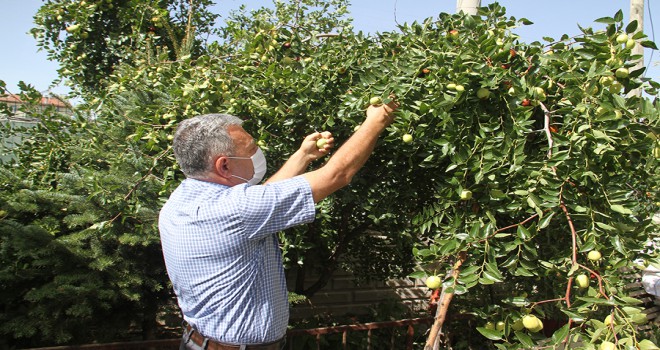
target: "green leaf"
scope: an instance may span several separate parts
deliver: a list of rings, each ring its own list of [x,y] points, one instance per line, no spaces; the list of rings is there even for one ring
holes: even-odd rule
[[[642,350],[659,350],[660,348],[650,340],[644,339],[645,340],[641,340],[638,344],[639,349]]]
[[[559,344],[565,340],[569,332],[570,328],[568,324],[567,324],[562,327],[553,333],[552,338],[552,343],[556,345]]]
[[[635,298],[626,296],[616,297],[623,302],[628,305],[638,305],[643,303],[644,302],[639,299]]]
[[[530,238],[531,236],[529,230],[522,225],[518,225],[517,230],[517,234],[521,239],[526,240]]]
[[[617,230],[612,226],[608,225],[604,223],[598,222],[594,223],[599,227],[607,231],[614,232]]]
[[[637,20],[633,20],[626,26],[625,31],[629,34],[635,32],[638,27],[638,22]]]
[[[515,331],[514,333],[516,338],[517,338],[524,347],[529,349],[534,348],[535,344],[530,336],[525,333],[521,331]]]
[[[479,284],[486,285],[491,285],[495,283],[494,281],[488,278],[481,276],[483,277],[479,278]]]
[[[504,298],[503,302],[517,307],[524,307],[530,304],[530,303],[527,298],[523,297],[510,297],[505,299]]]
[[[428,274],[424,271],[416,271],[408,275],[409,278],[417,279],[426,277],[427,275]]]
[[[611,205],[610,208],[614,211],[623,214],[629,215],[633,213],[631,210],[626,208],[621,205],[614,204],[616,205]]]
[[[498,331],[481,327],[477,327],[477,330],[485,337],[491,340],[501,340],[502,338],[502,333]]]
[[[640,45],[646,48],[650,48],[654,50],[658,50],[658,48],[654,41],[645,40],[640,42]]]
[[[555,213],[554,212],[546,216],[539,220],[539,229],[542,229],[548,227]]]
[[[611,24],[615,24],[616,22],[614,18],[608,17],[603,17],[597,19],[593,21],[597,23]]]

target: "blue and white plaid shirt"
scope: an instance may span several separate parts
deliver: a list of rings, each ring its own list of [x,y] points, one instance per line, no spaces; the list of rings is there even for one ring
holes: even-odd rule
[[[286,282],[276,233],[289,227],[313,221],[315,216],[315,208],[310,185],[302,176],[266,185],[249,186],[245,184],[229,187],[213,183],[191,179],[185,179],[172,194],[160,212],[159,225],[162,248],[167,270],[186,321],[204,336],[221,342],[233,344],[255,344],[275,341],[285,336],[289,315]]]

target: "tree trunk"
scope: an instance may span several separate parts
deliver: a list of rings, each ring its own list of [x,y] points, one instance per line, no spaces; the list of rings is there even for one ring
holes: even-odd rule
[[[439,344],[442,327],[446,318],[448,309],[454,294],[453,291],[448,293],[443,283],[442,291],[438,302],[438,306],[436,312],[435,319],[428,337],[424,350],[439,350]],[[456,280],[460,272],[460,267],[466,258],[466,252],[459,252],[459,258],[455,263],[452,269],[448,272],[448,276]]]

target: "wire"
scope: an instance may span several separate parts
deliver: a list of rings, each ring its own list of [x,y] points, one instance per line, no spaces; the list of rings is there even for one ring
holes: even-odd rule
[[[651,37],[653,42],[655,42],[655,36],[654,31],[653,18],[651,9],[650,4],[650,0],[647,0],[647,7],[649,15],[649,19],[651,30]],[[649,67],[651,64],[653,56],[655,50],[652,49],[650,54],[648,63],[645,67]],[[648,70],[647,68],[644,72],[644,76]]]

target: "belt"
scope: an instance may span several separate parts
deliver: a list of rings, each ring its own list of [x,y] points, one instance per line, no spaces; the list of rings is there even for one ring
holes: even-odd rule
[[[255,344],[242,346],[222,343],[215,341],[204,336],[195,330],[190,325],[186,325],[186,332],[190,340],[200,347],[207,350],[281,350],[282,346],[282,339],[275,342],[264,344]]]

